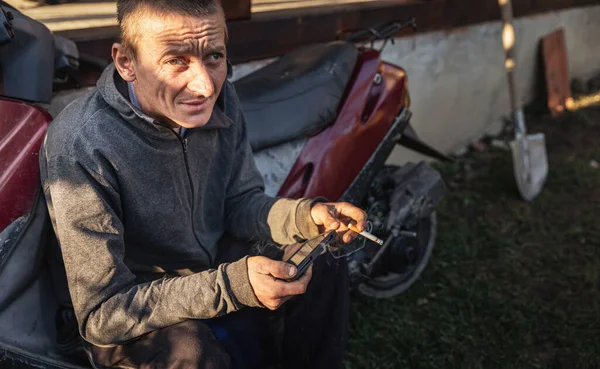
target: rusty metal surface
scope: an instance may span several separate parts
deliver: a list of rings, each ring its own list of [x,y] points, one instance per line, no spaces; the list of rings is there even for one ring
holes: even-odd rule
[[[557,116],[565,110],[567,103],[571,98],[571,91],[566,49],[564,35],[564,31],[562,28],[542,38],[542,47],[547,94],[547,103],[552,116]]]

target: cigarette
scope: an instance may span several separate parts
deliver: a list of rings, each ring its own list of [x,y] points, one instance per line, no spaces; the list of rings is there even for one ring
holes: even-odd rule
[[[361,232],[357,229],[355,225],[349,223],[348,228],[351,230],[372,241],[380,245],[384,245],[384,241],[378,238],[372,234],[366,231]]]

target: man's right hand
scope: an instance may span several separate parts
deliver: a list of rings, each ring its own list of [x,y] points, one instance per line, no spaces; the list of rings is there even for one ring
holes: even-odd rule
[[[281,279],[288,279],[292,277],[296,274],[296,268],[292,265],[282,261],[273,260],[263,256],[255,256],[247,259],[248,267],[248,272],[250,283],[258,300],[267,308],[271,310],[275,310],[292,297],[296,295],[300,295],[305,292],[312,276],[312,265],[308,268],[300,278],[294,281],[287,282]]]

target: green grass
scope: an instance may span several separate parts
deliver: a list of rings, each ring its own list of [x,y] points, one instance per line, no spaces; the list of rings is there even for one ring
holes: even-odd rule
[[[542,194],[530,204],[518,197],[513,177],[511,155],[509,151],[493,151],[468,155],[454,164],[439,166],[450,191],[439,209],[438,242],[430,263],[421,278],[406,293],[391,300],[370,300],[354,299],[352,304],[350,341],[346,361],[348,369],[369,368],[598,368],[600,363],[600,170],[589,166],[592,158],[600,162],[600,109],[568,115],[556,121],[548,118],[528,119],[534,131],[546,131],[551,173]]]

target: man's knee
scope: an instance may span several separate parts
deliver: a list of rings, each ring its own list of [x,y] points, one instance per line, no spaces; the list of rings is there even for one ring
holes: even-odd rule
[[[162,337],[156,337],[161,341],[157,343],[164,348],[160,351],[163,357],[165,368],[195,368],[210,369],[231,368],[230,357],[223,347],[215,337],[209,327],[200,321],[190,320],[185,322],[166,328],[163,333]]]
[[[145,369],[149,368],[174,369],[210,369],[231,368],[230,357],[208,327],[200,321],[189,320],[179,324],[164,328],[130,342],[114,347],[103,348],[86,343],[86,348],[95,367],[100,368],[125,367]]]

